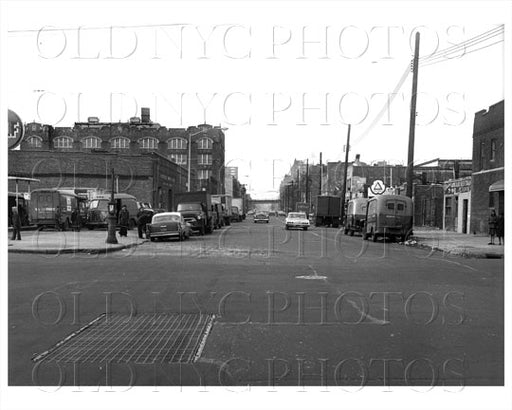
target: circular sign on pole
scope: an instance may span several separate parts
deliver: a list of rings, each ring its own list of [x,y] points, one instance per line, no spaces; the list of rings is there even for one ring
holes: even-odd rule
[[[375,180],[371,186],[370,188],[371,192],[375,195],[380,195],[384,193],[386,189],[386,187],[382,180]]]
[[[22,121],[20,117],[13,111],[9,109],[8,112],[8,149],[12,149],[18,146],[21,142],[23,138],[24,134],[24,126]]]

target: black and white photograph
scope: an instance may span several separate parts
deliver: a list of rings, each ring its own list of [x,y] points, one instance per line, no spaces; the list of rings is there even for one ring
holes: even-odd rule
[[[505,1],[88,1],[21,1],[0,2],[0,90],[1,126],[8,131],[8,148],[3,159],[3,212],[8,214],[2,247],[0,408],[5,409],[167,409],[289,409],[433,409],[511,409],[510,294],[505,240],[510,208],[506,192],[505,139],[512,113],[504,101],[510,97],[512,3]]]

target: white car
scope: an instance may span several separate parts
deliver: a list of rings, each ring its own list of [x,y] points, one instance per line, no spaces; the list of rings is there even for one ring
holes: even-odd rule
[[[285,229],[287,230],[293,228],[297,228],[301,229],[306,230],[310,227],[310,222],[305,212],[290,212],[286,218],[285,223]]]

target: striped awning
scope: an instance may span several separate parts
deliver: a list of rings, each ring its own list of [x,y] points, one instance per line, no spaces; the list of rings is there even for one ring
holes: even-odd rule
[[[504,191],[504,180],[500,180],[495,182],[489,186],[489,192]]]

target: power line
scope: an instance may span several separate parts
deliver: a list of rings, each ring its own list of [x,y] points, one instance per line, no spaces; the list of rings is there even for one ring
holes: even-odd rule
[[[429,56],[424,57],[420,58],[422,64],[433,61],[437,59],[448,58],[449,55],[462,51],[475,46],[486,41],[490,40],[495,37],[502,35],[504,32],[503,26],[502,26],[481,34],[471,39],[435,53]]]
[[[466,52],[463,56],[492,46],[503,42],[503,40],[500,40],[495,42],[479,48],[477,49],[471,50]],[[426,67],[432,65],[449,61],[452,61],[452,59],[448,59],[446,60],[442,60],[434,62],[424,64],[423,67]]]

